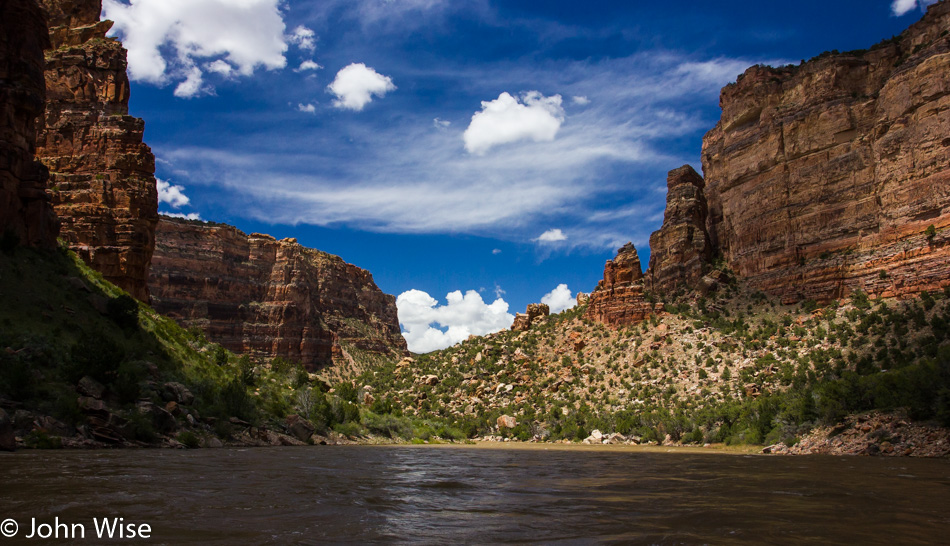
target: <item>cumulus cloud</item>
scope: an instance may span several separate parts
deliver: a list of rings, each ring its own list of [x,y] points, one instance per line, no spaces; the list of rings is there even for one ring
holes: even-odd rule
[[[584,106],[590,104],[590,100],[588,97],[584,96],[573,96],[572,98],[572,102],[577,105]]]
[[[892,13],[896,16],[901,16],[913,10],[919,6],[922,10],[923,9],[930,5],[934,4],[938,0],[894,0],[891,5]]]
[[[396,89],[390,77],[379,74],[373,69],[362,63],[354,63],[345,67],[338,72],[334,80],[327,88],[330,93],[334,94],[337,98],[333,105],[339,108],[360,111],[371,101],[373,96],[381,98],[387,93]]]
[[[425,292],[413,289],[399,295],[396,302],[399,320],[404,329],[403,335],[406,339],[410,351],[417,353],[425,353],[445,348],[465,340],[471,335],[484,335],[508,328],[513,322],[514,316],[508,312],[508,303],[500,298],[487,305],[477,291],[469,290],[464,294],[460,291],[450,292],[446,297],[447,304],[441,306],[438,301]]]
[[[450,121],[443,120],[439,118],[435,118],[432,125],[438,129],[446,129],[452,125]]]
[[[208,64],[205,67],[207,71],[219,74],[225,77],[230,77],[234,69],[230,64],[220,59]]]
[[[314,104],[304,104],[300,103],[299,105],[298,103],[298,109],[300,112],[311,113],[311,114],[316,112],[316,108]]]
[[[188,214],[176,212],[172,212],[160,211],[159,214],[164,215],[169,217],[185,219],[190,220],[201,220],[200,214],[196,213],[188,213]]]
[[[295,28],[293,32],[287,37],[288,41],[293,44],[304,50],[313,51],[315,48],[316,36],[314,31],[302,25]]]
[[[545,295],[541,299],[541,303],[547,304],[550,308],[550,312],[554,314],[559,313],[572,308],[576,305],[576,298],[566,284],[559,284],[555,289]]]
[[[529,140],[536,142],[549,142],[554,140],[565,118],[561,95],[546,97],[536,90],[524,94],[521,100],[503,91],[496,100],[481,102],[482,110],[473,115],[469,126],[463,135],[466,150],[473,154],[482,155],[495,146]]]
[[[300,72],[316,70],[324,68],[313,60],[304,60],[300,65],[295,71]]]
[[[179,185],[172,185],[170,182],[156,178],[156,185],[158,192],[159,203],[164,203],[168,204],[174,208],[180,208],[190,204],[190,199],[184,193],[184,187]]]
[[[112,32],[122,37],[124,45],[128,50],[129,71],[133,80],[162,84],[172,81],[182,82],[175,88],[175,95],[184,98],[196,96],[204,90],[202,70],[197,65],[208,60],[219,71],[224,70],[222,65],[210,61],[219,60],[233,68],[234,73],[250,77],[258,67],[278,70],[286,65],[284,54],[287,49],[284,20],[280,11],[281,0],[129,0],[103,0],[103,16],[115,22]]]
[[[503,250],[495,248],[497,249],[493,249],[492,252],[493,255],[498,255],[502,253],[502,251]]]
[[[566,234],[560,229],[554,228],[556,229],[550,229],[541,234],[536,240],[541,243],[552,243],[566,241],[568,238]]]

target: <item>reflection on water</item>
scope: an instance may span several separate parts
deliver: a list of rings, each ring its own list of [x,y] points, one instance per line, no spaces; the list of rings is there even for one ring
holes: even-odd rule
[[[153,526],[152,543],[183,544],[320,544],[331,542],[493,543],[498,542],[621,542],[670,544],[791,542],[842,543],[932,543],[950,540],[950,461],[870,458],[801,457],[797,458],[625,451],[453,449],[369,446],[179,451],[24,452],[0,456],[0,519],[15,518],[24,531],[31,519],[86,523],[91,530],[92,518],[116,517]]]

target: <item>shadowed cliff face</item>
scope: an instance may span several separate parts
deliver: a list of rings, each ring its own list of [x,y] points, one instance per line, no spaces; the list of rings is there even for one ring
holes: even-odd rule
[[[129,85],[127,74],[126,51],[119,42],[105,36],[112,23],[98,21],[102,3],[98,0],[42,0],[49,15],[49,34],[53,47],[46,55],[47,106],[38,141],[38,156],[50,170],[50,195],[62,224],[61,237],[88,263],[108,279],[142,301],[148,301],[147,277],[153,250],[158,201],[154,175],[154,156],[143,142],[144,122],[128,115]]]
[[[709,236],[706,230],[707,206],[704,190],[704,179],[687,165],[669,172],[667,202],[662,228],[651,235],[650,241],[651,257],[646,281],[648,289],[657,292],[668,293],[680,288],[695,288],[704,274],[708,272],[713,253]]]
[[[43,50],[50,47],[42,12],[33,0],[4,0],[0,7],[0,236],[4,236],[7,245],[15,241],[33,246],[52,247],[56,243],[57,223],[46,193],[47,169],[35,159],[36,143],[36,119],[43,113],[45,96],[43,69],[44,63]]]
[[[367,363],[360,361],[360,353],[395,359],[407,354],[405,341],[400,333],[394,297],[380,292],[370,273],[329,254],[301,246],[293,239],[277,240],[267,235],[255,234],[247,235],[230,226],[209,224],[163,217],[159,222],[150,283],[154,308],[186,325],[200,327],[209,338],[233,351],[267,357],[282,357],[300,362],[312,370],[334,365],[354,370],[364,369]]]
[[[681,288],[709,288],[704,275],[711,270],[715,255],[752,289],[762,290],[791,303],[807,299],[830,301],[860,290],[875,296],[901,297],[950,285],[950,118],[950,0],[944,0],[930,7],[926,16],[898,37],[862,52],[826,54],[796,67],[752,67],[721,92],[722,120],[704,137],[702,158],[705,180],[687,166],[670,172],[664,225],[651,236],[651,262],[645,277],[647,288],[665,294]],[[591,295],[590,317],[615,327],[647,317],[642,284],[612,282],[627,251],[621,249],[617,259],[606,264],[605,279]]]
[[[827,55],[794,68],[753,67],[721,92],[722,121],[704,137],[703,161],[709,210],[708,229],[712,241],[732,269],[749,284],[791,302],[809,298],[828,300],[842,297],[857,289],[882,296],[900,296],[939,287],[950,281],[950,145],[950,2],[944,1],[931,7],[927,15],[896,40],[856,54]]]

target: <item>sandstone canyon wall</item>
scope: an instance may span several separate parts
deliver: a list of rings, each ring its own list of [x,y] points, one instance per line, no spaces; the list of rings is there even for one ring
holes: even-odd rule
[[[154,175],[154,155],[143,142],[144,122],[128,115],[129,85],[127,74],[126,51],[118,41],[105,37],[111,22],[100,22],[101,0],[40,0],[47,13],[52,49],[47,52],[45,73],[47,96],[45,117],[41,119],[37,154],[50,170],[50,195],[61,224],[61,236],[82,258],[107,279],[142,301],[148,301],[147,279],[154,243],[158,199]]]
[[[230,226],[162,217],[158,225],[150,285],[154,308],[186,325],[200,327],[209,338],[233,351],[267,357],[279,356],[297,361],[314,370],[333,364],[358,370],[366,366],[357,361],[359,352],[390,358],[407,355],[406,343],[399,330],[394,297],[383,293],[377,288],[370,273],[329,254],[301,246],[293,239],[277,240],[267,235],[255,234],[247,235]]]
[[[796,67],[752,67],[721,92],[722,121],[705,136],[702,156],[709,212],[707,233],[730,268],[752,286],[791,302],[811,298],[824,301],[842,297],[857,289],[881,296],[897,296],[935,289],[950,282],[950,151],[950,1],[932,5],[925,16],[896,39],[881,43],[868,51],[825,55]]]
[[[587,316],[593,320],[613,326],[621,326],[639,323],[657,311],[657,306],[647,301],[644,295],[644,278],[638,254],[633,244],[629,243],[619,250],[616,258],[607,262],[603,279],[589,297]]]
[[[722,120],[704,136],[702,158],[705,180],[687,166],[670,172],[664,224],[651,238],[651,264],[643,280],[617,281],[618,260],[632,264],[627,246],[606,267],[604,279],[592,295],[588,316],[616,327],[645,317],[644,289],[667,295],[675,290],[709,287],[706,275],[717,257],[751,288],[764,291],[791,303],[807,299],[830,301],[860,290],[876,296],[899,297],[950,285],[950,123],[950,0],[941,0],[902,35],[863,51],[823,54],[796,67],[752,67],[721,91]]]
[[[46,193],[47,169],[35,159],[36,143],[36,119],[43,113],[45,96],[44,75],[44,51],[49,45],[43,13],[33,0],[4,0],[0,5],[0,236],[4,236],[4,246],[19,243],[42,247],[52,247],[56,244],[57,223]]]

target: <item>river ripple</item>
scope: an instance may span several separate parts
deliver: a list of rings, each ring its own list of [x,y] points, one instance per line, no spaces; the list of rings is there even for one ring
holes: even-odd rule
[[[33,517],[40,522],[80,522],[92,532],[92,518],[116,517],[153,526],[152,544],[318,544],[347,542],[478,543],[523,542],[582,544],[594,542],[660,544],[788,543],[899,544],[950,543],[950,461],[882,458],[784,457],[566,449],[514,449],[321,446],[307,448],[24,452],[0,455],[0,519],[15,518],[25,534]]]

